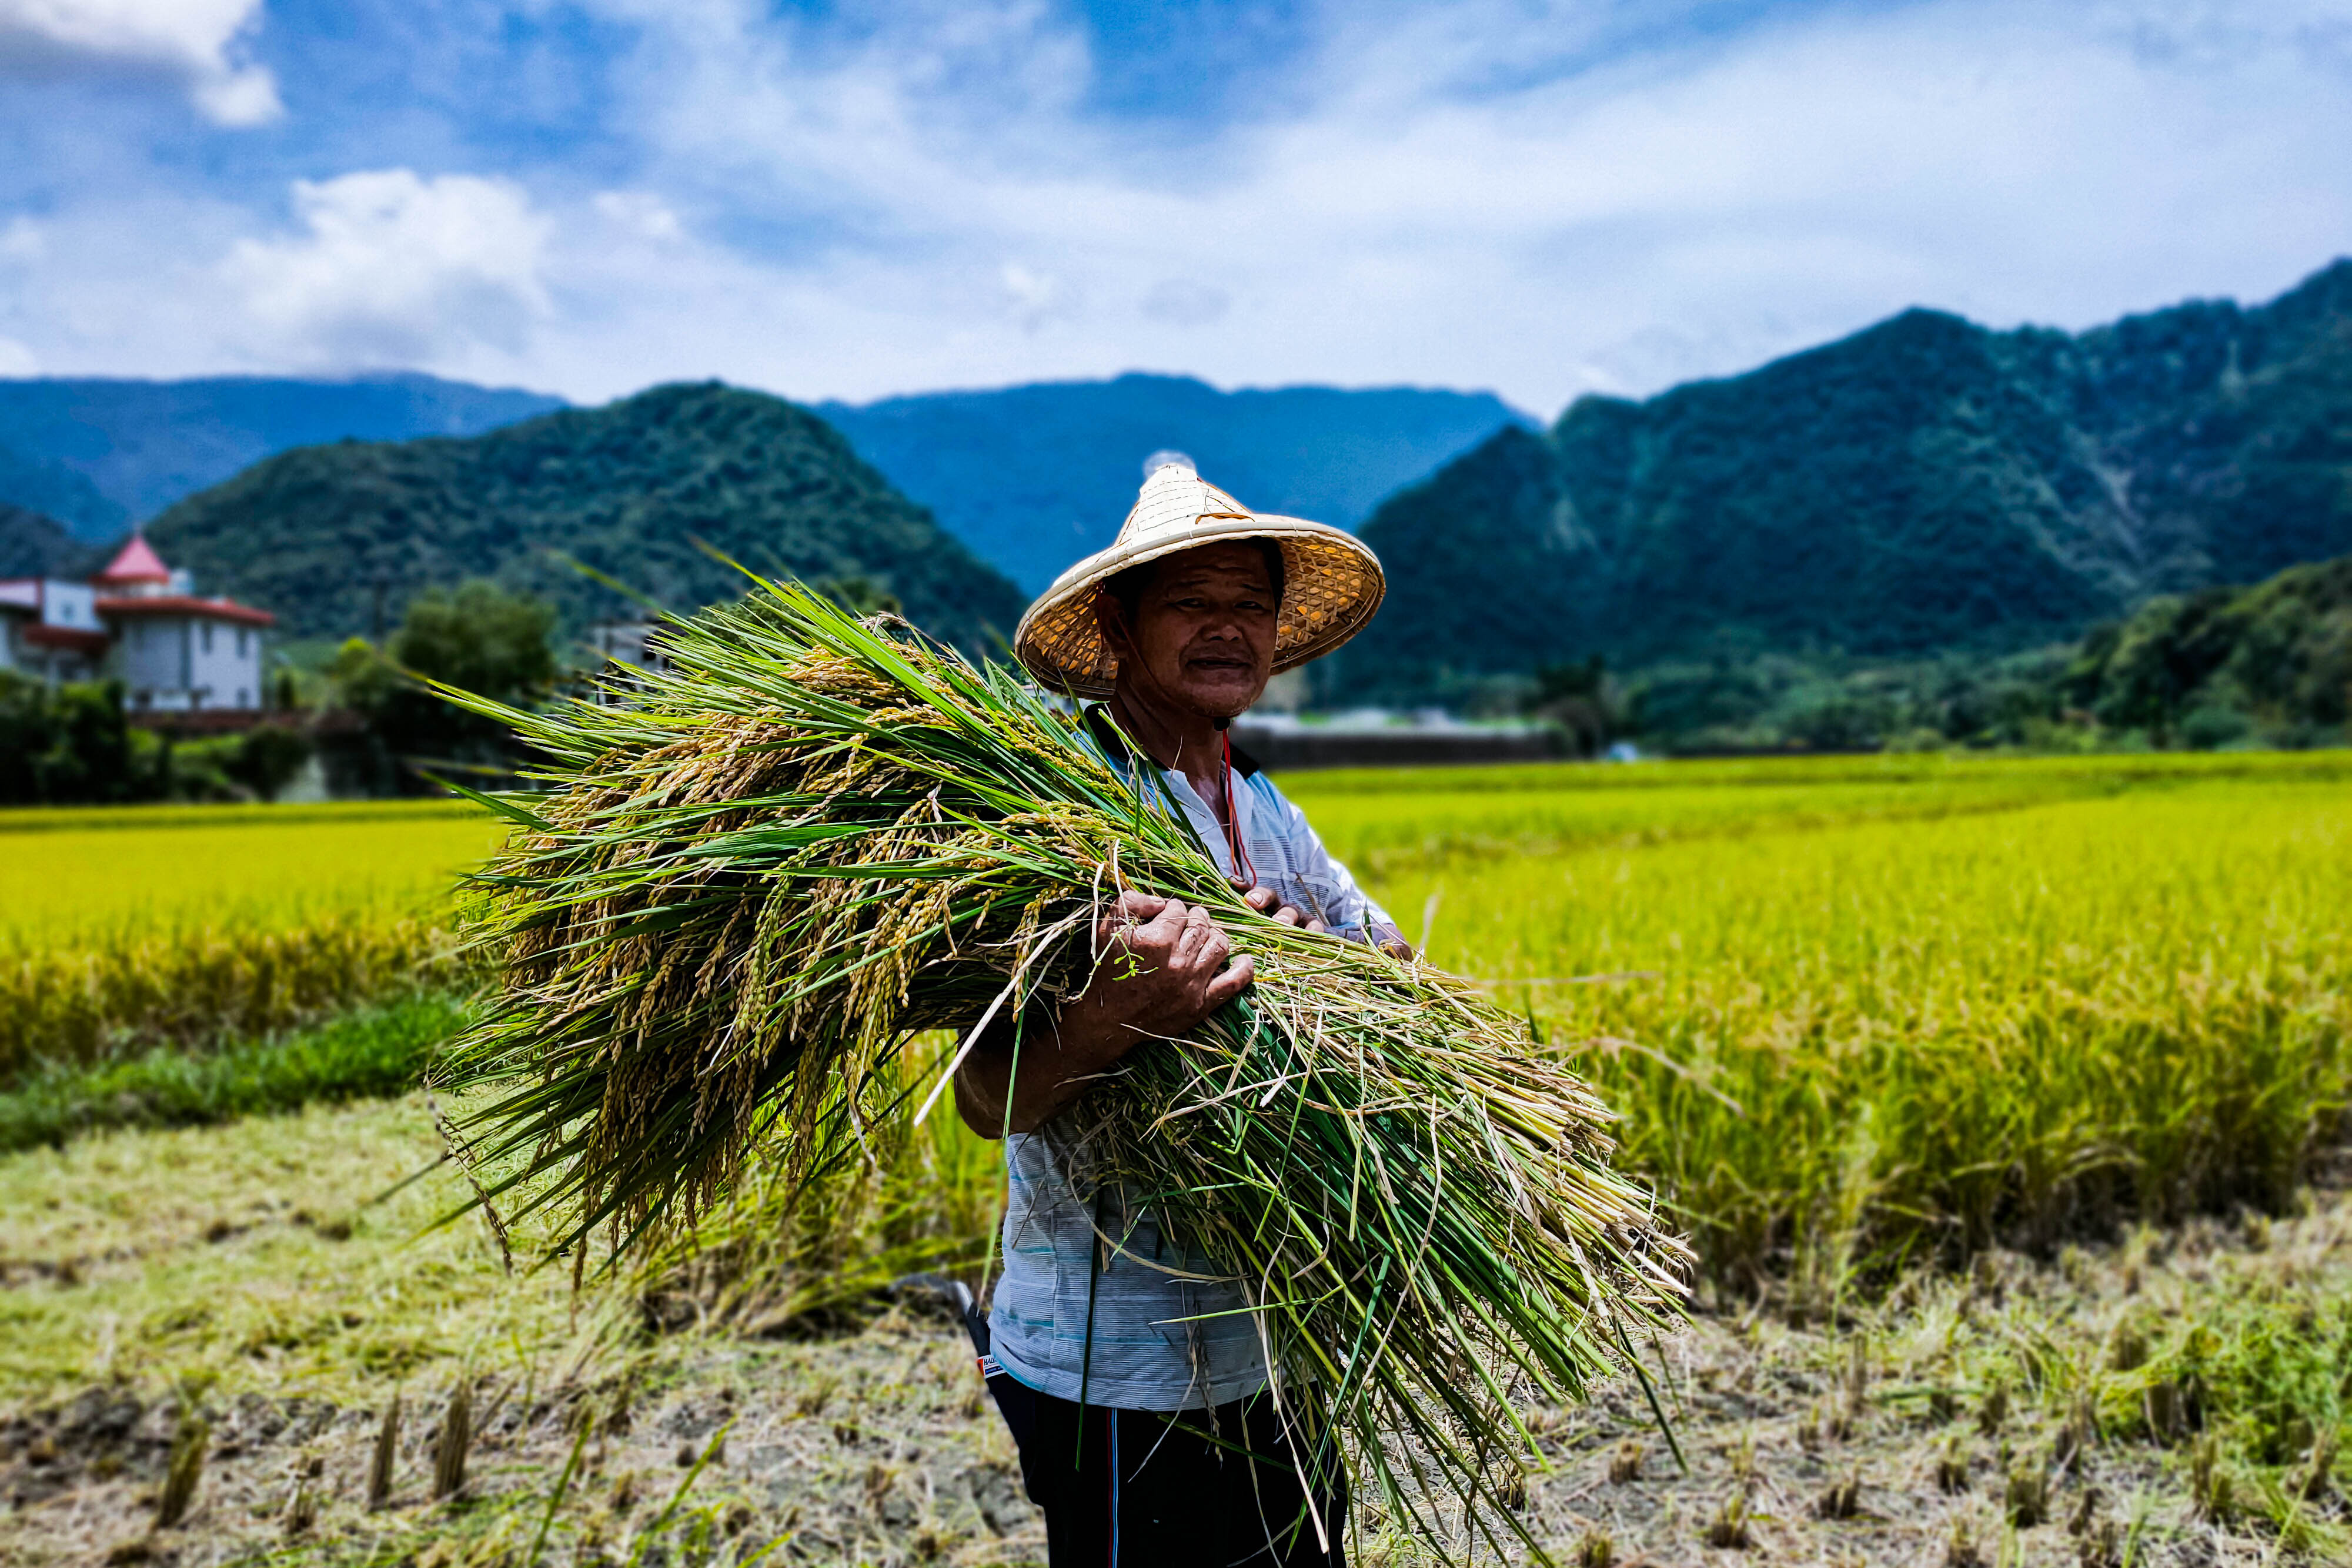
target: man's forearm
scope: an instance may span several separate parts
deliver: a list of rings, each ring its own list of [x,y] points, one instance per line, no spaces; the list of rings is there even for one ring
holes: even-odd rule
[[[1080,1097],[1117,1057],[1093,1046],[1081,1019],[1070,1018],[1079,1004],[1063,1009],[1035,1007],[1023,1019],[1017,1038],[1013,1019],[994,1019],[958,1071],[955,1088],[958,1109],[969,1128],[985,1138],[1031,1132]]]
[[[1106,962],[1097,964],[1083,993],[1059,1009],[1035,1008],[1024,1015],[1017,1035],[1011,1019],[998,1019],[971,1048],[956,1075],[958,1110],[971,1130],[986,1137],[1033,1131],[1076,1100],[1135,1046],[1150,1039],[1180,1037],[1246,988],[1255,975],[1249,957],[1232,958],[1230,940],[1203,907],[1128,891],[1102,918],[1097,933]]]

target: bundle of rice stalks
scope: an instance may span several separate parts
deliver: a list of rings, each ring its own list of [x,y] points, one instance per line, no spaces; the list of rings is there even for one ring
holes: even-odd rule
[[[1638,1326],[1673,1314],[1686,1253],[1654,1228],[1652,1197],[1609,1166],[1608,1112],[1576,1078],[1530,1051],[1526,1027],[1448,975],[1255,915],[1164,804],[1099,757],[1082,727],[999,668],[976,666],[884,619],[860,622],[799,587],[763,584],[744,604],[677,624],[665,645],[672,668],[622,703],[497,714],[551,758],[545,794],[500,797],[518,831],[488,869],[478,945],[504,967],[505,991],[442,1070],[450,1088],[491,1091],[465,1124],[467,1160],[525,1209],[553,1207],[571,1243],[609,1225],[617,1250],[686,1227],[756,1159],[804,1186],[846,1169],[875,1128],[940,1093],[891,1070],[903,1043],[921,1029],[981,1030],[1082,991],[1097,964],[1097,914],[1128,889],[1206,904],[1255,964],[1255,986],[1183,1040],[1146,1042],[1062,1120],[1095,1151],[1094,1168],[1238,1279],[1253,1307],[1302,1461],[1326,1468],[1333,1447],[1398,1524],[1436,1540],[1450,1500],[1492,1542],[1504,1484],[1532,1450],[1513,1403],[1574,1400]]]

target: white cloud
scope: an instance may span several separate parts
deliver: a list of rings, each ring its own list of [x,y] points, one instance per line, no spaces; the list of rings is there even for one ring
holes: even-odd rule
[[[278,239],[239,241],[220,268],[266,345],[295,363],[339,367],[433,362],[479,342],[515,354],[551,306],[541,273],[551,221],[534,211],[523,190],[509,182],[453,174],[426,180],[404,168],[293,183],[293,203],[306,233]]]
[[[684,229],[677,216],[657,194],[645,191],[616,191],[599,192],[590,204],[598,216],[636,238],[662,242],[684,238]]]
[[[202,112],[218,124],[241,127],[266,123],[283,112],[272,73],[245,57],[244,41],[257,22],[261,0],[0,0],[0,73],[11,66],[43,75],[89,69],[160,77],[181,83]]]
[[[1232,298],[1225,289],[1188,278],[1167,278],[1154,284],[1139,302],[1142,313],[1152,319],[1181,327],[1206,326],[1223,318],[1231,308]]]
[[[39,214],[38,254],[1,255],[0,328],[58,373],[399,363],[598,398],[662,379],[714,375],[812,398],[1166,369],[1238,385],[1305,381],[1486,386],[1545,414],[1589,388],[1642,393],[1683,378],[1736,371],[1923,302],[1995,321],[2083,326],[2197,294],[2266,298],[2352,246],[2352,0],[1917,0],[1899,7],[1777,6],[1737,29],[1683,28],[1657,0],[1456,0],[1332,8],[1330,29],[1241,116],[1164,123],[1103,112],[1087,37],[1041,0],[905,0],[855,25],[819,23],[758,0],[595,0],[635,43],[591,67],[608,136],[578,155],[530,142],[530,186],[395,169],[299,187],[292,233],[172,163],[129,194],[87,182]],[[497,138],[459,118],[449,141]],[[1174,57],[1150,63],[1174,82],[1193,67]]]
[[[1010,262],[998,269],[1005,311],[1026,332],[1034,334],[1050,323],[1077,315],[1083,307],[1078,290],[1066,278],[1048,271]]]
[[[1486,385],[1544,413],[1587,388],[1644,392],[1679,378],[1734,371],[1919,303],[2076,327],[2200,292],[2262,298],[2352,246],[2352,93],[2330,27],[2352,8],[2148,0],[2071,10],[2011,0],[1937,0],[1879,15],[1802,10],[1727,37],[1705,33],[1611,54],[1590,28],[1511,0],[1470,0],[1413,13],[1360,11],[1294,72],[1296,111],[1204,129],[1175,151],[1083,110],[1093,65],[1081,40],[1034,4],[959,6],[954,38],[927,12],[824,49],[740,0],[681,0],[638,15],[649,38],[630,81],[648,183],[808,241],[712,253],[728,296],[641,295],[605,326],[682,361],[666,373],[718,373],[806,395],[848,395],[1162,367],[1193,370],[1227,383],[1315,380]],[[592,349],[552,333],[545,346],[561,382],[587,371]],[[728,333],[753,312],[789,329]],[[1528,62],[1592,55],[1548,77]]]
[[[30,377],[40,374],[40,361],[29,347],[11,338],[0,337],[0,377]]]
[[[31,263],[38,260],[47,253],[47,240],[40,226],[29,218],[19,215],[0,229],[0,257],[16,263]]]

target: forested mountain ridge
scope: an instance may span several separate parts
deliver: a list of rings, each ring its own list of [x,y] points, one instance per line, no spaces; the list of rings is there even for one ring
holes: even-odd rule
[[[1107,381],[1037,383],[985,391],[924,393],[857,405],[826,402],[814,407],[907,494],[931,508],[948,529],[1034,594],[1080,556],[1108,545],[1134,499],[1146,456],[1162,447],[1188,453],[1206,476],[1252,507],[1354,528],[1386,496],[1524,416],[1489,393],[1417,388],[1343,389],[1306,385],[1224,392],[1189,377],[1132,373]]]
[[[1035,591],[1072,560],[1108,541],[1133,499],[1142,458],[1159,447],[1182,448],[1252,505],[1354,526],[1385,496],[1522,416],[1490,394],[1414,388],[1349,389],[1307,386],[1223,392],[1185,376],[1130,374],[1106,381],[1044,383],[816,405],[864,455],[981,556]],[[129,525],[278,452],[350,438],[376,441],[478,434],[565,406],[560,398],[406,373],[332,382],[245,376],[163,381],[43,378],[0,382],[0,499],[57,518],[89,542],[115,538]]]
[[[2338,262],[2265,307],[2198,301],[2079,334],[2032,328],[2000,333],[1923,308],[1740,376],[1679,386],[1643,402],[1586,396],[1541,435],[1507,430],[1386,503],[1360,530],[1390,566],[1391,591],[1378,621],[1322,677],[1327,695],[1407,700],[1459,695],[1484,677],[1601,653],[1618,664],[1759,650],[1900,655],[1948,648],[1997,650],[2070,636],[2155,594],[2263,578],[2289,564],[2352,551],[2352,262]]]
[[[516,389],[487,388],[413,372],[331,381],[244,376],[163,381],[98,378],[0,379],[0,499],[56,517],[84,540],[103,541],[181,498],[281,450],[343,439],[397,440],[430,434],[469,435],[564,406],[562,399]]]
[[[0,579],[33,577],[73,577],[96,569],[99,558],[94,549],[74,538],[57,519],[28,508],[0,501]]]
[[[926,629],[977,650],[1011,634],[1024,602],[1015,587],[941,530],[814,413],[779,399],[712,382],[661,386],[600,408],[553,413],[478,437],[319,445],[281,454],[166,510],[147,533],[172,564],[192,568],[204,591],[224,592],[278,612],[283,631],[298,636],[338,636],[393,623],[416,590],[480,577],[553,600],[572,625],[625,608],[624,601],[557,558],[560,550],[671,608],[688,609],[741,593],[745,580],[698,549],[698,539],[757,571],[818,579],[867,578]]]

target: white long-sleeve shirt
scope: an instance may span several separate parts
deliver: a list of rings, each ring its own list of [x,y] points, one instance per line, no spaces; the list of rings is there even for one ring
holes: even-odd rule
[[[1267,1377],[1258,1333],[1237,1281],[1186,1280],[1178,1274],[1213,1274],[1210,1261],[1185,1240],[1162,1237],[1156,1216],[1116,1186],[1098,1186],[1087,1176],[1085,1152],[1062,1146],[1052,1125],[1005,1140],[1009,1191],[1003,1237],[1003,1269],[990,1315],[992,1355],[1009,1375],[1043,1393],[1102,1406],[1164,1411],[1223,1404],[1261,1388]],[[1255,882],[1341,934],[1361,939],[1392,922],[1326,849],[1303,815],[1255,766],[1236,751],[1231,799]],[[1122,758],[1158,782],[1228,877],[1234,870],[1225,827],[1181,773]],[[1094,1273],[1097,1233],[1111,1239],[1107,1267]]]

